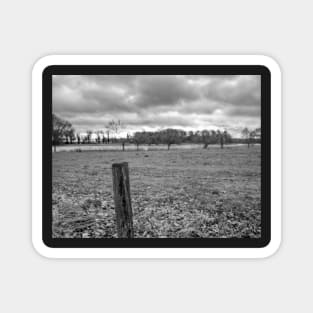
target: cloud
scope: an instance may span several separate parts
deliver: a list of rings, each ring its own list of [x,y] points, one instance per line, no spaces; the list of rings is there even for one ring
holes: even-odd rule
[[[260,76],[240,76],[233,80],[214,80],[208,84],[207,93],[207,97],[218,101],[225,102],[231,105],[247,106],[255,106],[259,107],[260,105],[261,88],[260,87]]]
[[[191,101],[197,99],[199,95],[197,88],[196,88],[187,82],[189,81],[182,76],[163,75],[158,76],[142,76],[138,77],[136,81],[135,98],[135,102],[137,106],[145,108],[155,106],[170,106],[177,105],[184,101]]]
[[[219,128],[236,129],[247,126],[252,127],[259,127],[261,106],[260,101],[260,76],[213,75],[209,76],[200,75],[85,75],[62,75],[53,77],[53,112],[71,122],[78,132],[88,129],[103,129],[110,120],[120,120],[132,131],[171,127],[175,127],[188,129]]]

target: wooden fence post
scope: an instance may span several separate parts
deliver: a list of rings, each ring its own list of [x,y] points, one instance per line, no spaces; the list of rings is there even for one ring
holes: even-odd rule
[[[131,202],[129,179],[128,162],[124,162],[122,163],[118,163],[112,164],[113,186],[114,197],[116,217],[117,224],[118,238],[134,238],[133,225],[133,220]]]

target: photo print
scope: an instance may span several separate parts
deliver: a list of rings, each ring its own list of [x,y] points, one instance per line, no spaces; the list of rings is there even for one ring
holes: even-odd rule
[[[221,75],[171,75],[167,74],[95,75],[71,75],[51,74],[52,96],[50,146],[52,168],[51,233],[53,239],[82,239],[86,242],[93,239],[101,240],[125,238],[132,240],[175,239],[218,239],[259,240],[262,234],[261,160],[262,138],[261,115],[261,74]]]

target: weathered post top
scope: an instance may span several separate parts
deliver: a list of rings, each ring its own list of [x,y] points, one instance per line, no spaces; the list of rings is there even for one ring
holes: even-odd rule
[[[128,168],[128,162],[122,162],[120,163],[114,163],[112,164],[112,168],[115,167],[121,168],[124,167]]]

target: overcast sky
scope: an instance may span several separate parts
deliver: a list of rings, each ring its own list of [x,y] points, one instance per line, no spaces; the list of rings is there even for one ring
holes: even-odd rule
[[[238,76],[233,75],[227,76],[214,75],[210,76],[200,76],[188,75],[184,76],[166,75],[81,75],[62,75],[53,77],[53,113],[71,122],[77,132],[84,132],[88,130],[103,130],[108,122],[112,120],[120,120],[125,127],[125,131],[130,133],[143,130],[155,130],[163,128],[178,128],[186,130],[219,129],[226,129],[235,136],[239,134],[243,127],[255,128],[260,126],[260,76],[252,76],[248,75]]]

